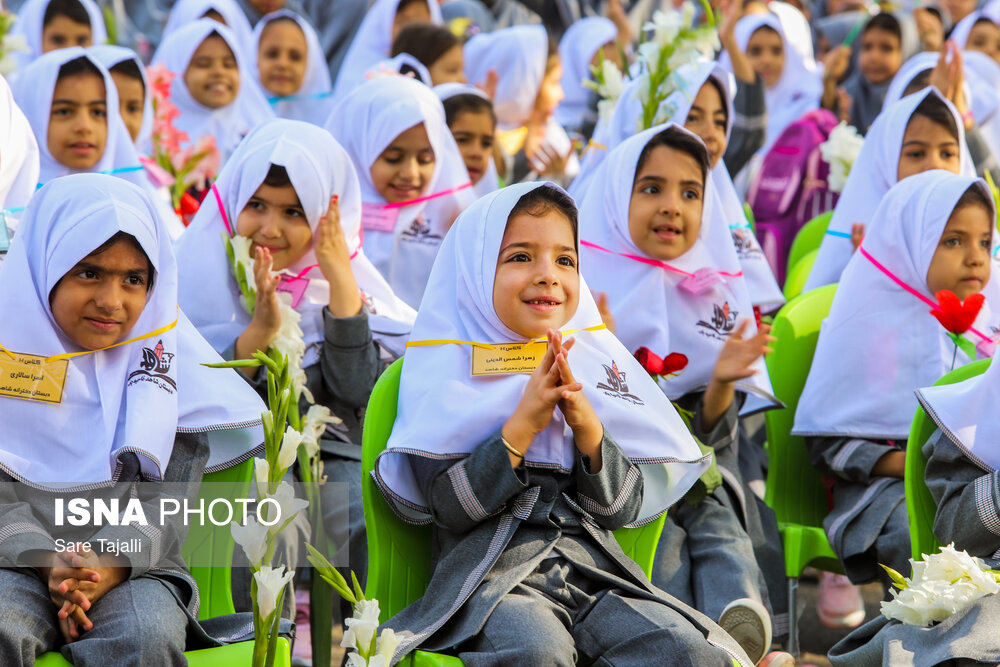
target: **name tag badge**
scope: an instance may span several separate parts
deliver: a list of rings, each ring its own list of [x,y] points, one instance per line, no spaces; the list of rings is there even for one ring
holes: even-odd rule
[[[0,351],[0,396],[10,397],[57,404],[61,403],[62,394],[68,368],[69,360],[65,359],[49,362],[44,361],[45,357],[34,355],[15,353],[13,360],[7,353]]]
[[[543,358],[547,348],[547,342],[532,342],[527,344],[517,343],[496,344],[492,350],[473,346],[471,374],[474,376],[489,375],[522,374],[532,374]]]
[[[281,279],[276,287],[276,291],[288,293],[291,297],[291,307],[297,309],[303,298],[310,280],[306,278],[295,278],[285,279]]]
[[[678,286],[693,294],[701,294],[709,290],[717,284],[723,281],[715,270],[707,267],[704,267],[694,272],[694,274],[685,278]]]
[[[384,206],[379,204],[372,204],[362,202],[362,225],[365,230],[389,233],[394,232],[399,213],[400,208],[384,208]]]

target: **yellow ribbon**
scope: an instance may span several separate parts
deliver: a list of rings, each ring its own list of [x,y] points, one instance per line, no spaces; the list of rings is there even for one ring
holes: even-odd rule
[[[171,323],[142,335],[101,348],[94,350],[89,350],[73,353],[67,353],[46,357],[43,361],[46,363],[82,356],[114,348],[156,336],[166,332],[172,329],[178,324],[179,318]],[[9,351],[0,343],[0,351],[4,352],[12,359],[16,359],[15,355]]]
[[[433,340],[411,341],[406,344],[406,347],[415,347],[432,346],[448,344],[470,345],[471,346],[491,350],[496,349],[495,344],[477,342],[460,340],[440,339],[431,339]],[[561,332],[563,336],[568,336],[580,332],[585,332],[596,331],[606,329],[606,324],[602,324],[589,327],[569,330]],[[540,337],[528,341],[522,344],[527,345],[546,341],[548,337]]]

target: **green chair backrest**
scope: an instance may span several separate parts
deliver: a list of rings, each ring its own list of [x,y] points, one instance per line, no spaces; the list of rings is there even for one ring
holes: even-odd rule
[[[907,510],[909,521],[912,556],[914,560],[921,560],[923,554],[935,553],[941,545],[933,533],[936,504],[925,482],[926,459],[921,449],[938,427],[919,404],[912,422],[907,444],[904,480]],[[990,359],[984,359],[963,366],[953,370],[935,382],[935,386],[957,383],[981,374],[989,367]]]
[[[813,250],[805,255],[795,264],[790,266],[789,270],[786,276],[783,292],[786,301],[790,301],[802,293],[818,254],[818,250]]]
[[[785,523],[821,527],[828,510],[826,492],[819,473],[811,464],[803,438],[790,435],[799,398],[808,375],[822,322],[829,312],[837,285],[829,285],[800,295],[781,309],[774,319],[772,333],[776,338],[766,362],[775,396],[787,406],[783,409],[770,410],[765,413],[769,459],[765,501],[775,511],[779,524]]]
[[[384,620],[396,614],[423,594],[431,578],[431,526],[412,526],[398,518],[385,500],[371,476],[376,458],[384,449],[392,430],[396,416],[401,368],[404,360],[399,358],[382,374],[372,392],[368,405],[364,425],[362,463],[364,507],[369,556],[366,597],[378,599]],[[622,528],[614,533],[625,553],[635,560],[650,577],[655,550],[666,519],[664,514],[657,520],[638,528]]]
[[[833,211],[828,211],[813,218],[800,228],[793,241],[789,252],[786,275],[790,275],[791,271],[803,257],[814,250],[818,250],[828,227]]]

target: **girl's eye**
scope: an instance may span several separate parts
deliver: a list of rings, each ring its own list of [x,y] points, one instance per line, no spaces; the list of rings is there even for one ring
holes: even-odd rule
[[[945,159],[951,159],[956,156],[955,152],[950,149],[946,149],[941,151],[941,157]]]
[[[126,280],[127,284],[131,286],[141,286],[145,284],[145,279],[141,276],[137,275],[127,276]]]
[[[650,184],[645,186],[641,188],[640,192],[643,194],[649,194],[651,195],[660,193],[659,187],[655,185]]]
[[[469,143],[471,139],[471,138],[463,135],[459,138],[460,137],[456,137],[456,143],[459,145],[465,145]]]
[[[915,160],[919,160],[925,158],[925,152],[922,150],[917,150],[906,153],[906,157]]]
[[[71,115],[71,110],[65,106],[60,108],[54,108],[51,112],[53,116],[67,116]]]
[[[107,114],[106,109],[100,108],[94,108],[91,113],[96,117],[101,118],[105,118]]]
[[[255,200],[250,200],[245,207],[255,211],[262,211],[266,208],[263,203]]]
[[[97,273],[88,269],[78,272],[77,276],[86,280],[94,280],[98,278]]]
[[[688,188],[683,191],[683,196],[687,199],[692,200],[696,200],[700,199],[700,192],[692,188]]]
[[[721,119],[715,121],[715,125],[720,128],[724,130],[726,126],[726,121]]]
[[[223,61],[223,67],[226,69],[235,69],[237,66],[235,59],[230,59],[228,58]]]
[[[960,240],[956,237],[951,237],[943,241],[943,245],[947,247],[956,247],[960,245]]]
[[[481,142],[481,146],[485,149],[492,149],[494,141],[492,137],[487,137],[489,138],[484,138]]]
[[[987,249],[988,250],[991,246],[991,240],[989,239],[985,239],[980,242],[980,246]]]
[[[690,112],[687,116],[685,123],[693,123],[697,122],[698,118],[696,114]]]
[[[518,252],[511,256],[508,260],[510,262],[530,262],[531,260],[527,254],[523,252]]]
[[[418,163],[421,165],[429,165],[434,164],[435,160],[434,156],[422,156],[418,157]]]
[[[288,208],[285,212],[287,216],[292,217],[304,217],[303,213],[300,209],[294,208]]]
[[[575,259],[569,256],[562,256],[557,259],[557,263],[569,267],[575,267],[576,265]]]

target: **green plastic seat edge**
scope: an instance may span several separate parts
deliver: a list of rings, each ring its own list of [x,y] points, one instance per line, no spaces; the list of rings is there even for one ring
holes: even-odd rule
[[[832,210],[816,216],[804,224],[796,234],[789,251],[786,275],[790,275],[793,268],[803,257],[812,251],[818,250],[829,225],[833,212]]]

